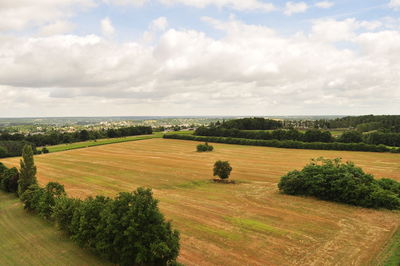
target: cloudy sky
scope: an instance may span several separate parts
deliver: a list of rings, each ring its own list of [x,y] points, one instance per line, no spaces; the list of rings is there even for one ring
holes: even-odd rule
[[[96,116],[129,115],[259,115],[400,114],[400,0],[319,0],[297,1],[257,0],[0,0],[0,117],[29,116]]]

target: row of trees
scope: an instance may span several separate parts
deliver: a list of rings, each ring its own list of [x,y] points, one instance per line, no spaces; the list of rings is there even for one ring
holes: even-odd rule
[[[316,129],[308,130],[304,133],[299,131],[295,129],[291,129],[287,130],[279,129],[271,131],[245,131],[237,129],[228,129],[220,127],[205,127],[203,126],[196,129],[195,135],[200,136],[210,136],[225,137],[244,138],[249,139],[272,140],[291,140],[309,142],[332,142],[334,139],[329,131],[325,131]]]
[[[291,195],[312,196],[325,200],[345,203],[363,207],[374,208],[400,209],[400,182],[390,179],[383,179],[377,180],[371,175],[364,172],[361,168],[357,167],[351,162],[342,163],[340,159],[331,160],[322,158],[318,158],[306,166],[300,171],[295,170],[282,177],[278,185],[279,188],[283,193]]]
[[[91,131],[83,130],[72,133],[63,133],[55,131],[49,134],[45,134],[29,135],[4,133],[0,134],[0,158],[19,156],[22,156],[22,147],[27,144],[32,146],[35,154],[41,152],[36,150],[36,146],[57,145],[57,144],[70,143],[97,139],[102,138],[113,138],[129,136],[151,134],[153,132],[151,127],[143,126],[131,126],[133,127],[128,127],[116,129],[98,130]]]
[[[358,131],[345,131],[342,135],[337,138],[334,138],[329,131],[316,129],[307,130],[304,133],[295,129],[291,129],[287,130],[279,129],[271,131],[244,131],[237,129],[228,129],[220,127],[203,127],[198,128],[195,132],[195,135],[202,136],[209,136],[228,137],[252,139],[271,140],[290,140],[308,142],[324,142],[361,143],[378,145],[380,144],[397,147],[400,147],[400,133],[393,133],[375,132],[363,134]]]
[[[112,138],[129,136],[149,134],[152,134],[152,128],[147,126],[130,126],[132,127],[127,127],[115,129],[111,128],[112,129],[90,130],[82,130],[75,132],[71,133],[54,131],[50,133],[46,134],[25,135],[21,134],[10,134],[4,131],[0,136],[0,141],[4,140],[11,141],[26,141],[34,144],[37,146],[55,145],[65,143],[70,143],[82,141],[93,140],[101,138]]]
[[[224,121],[222,123],[218,122],[214,126],[231,129],[233,128],[243,130],[269,130],[273,129],[282,128],[283,124],[279,121],[269,119],[261,118],[253,117],[255,118],[247,118]]]
[[[30,145],[32,148],[35,154],[38,152],[35,145],[29,142],[25,141],[0,141],[0,158],[12,157],[21,156],[22,154],[23,147],[26,145]]]
[[[202,136],[187,135],[177,134],[166,134],[163,138],[190,140],[206,142],[233,144],[245,145],[260,146],[283,148],[302,149],[327,150],[361,151],[380,152],[385,152],[400,153],[400,148],[390,148],[384,145],[376,145],[361,143],[342,143],[334,142],[330,143],[316,142],[306,142],[287,140],[282,141],[276,140],[262,140],[250,139],[238,138],[224,137]]]
[[[28,145],[24,147],[23,158],[20,163],[21,167],[19,171],[15,168],[9,169],[0,163],[0,182],[3,191],[16,193],[24,204],[24,208],[37,214],[47,220],[55,222],[59,228],[65,232],[80,246],[90,250],[103,258],[120,265],[176,265],[176,259],[179,253],[179,232],[172,229],[171,223],[164,218],[158,207],[158,201],[154,199],[151,189],[139,188],[132,193],[126,192],[119,193],[117,197],[113,199],[102,196],[90,197],[84,200],[68,197],[62,185],[56,182],[50,182],[44,187],[40,187],[37,182],[32,148]]]
[[[315,126],[321,128],[327,128],[331,129],[340,128],[355,128],[359,131],[363,132],[367,132],[373,130],[379,130],[389,132],[396,132],[400,133],[400,115],[380,115],[376,116],[372,115],[367,115],[363,116],[350,116],[336,119],[332,120],[319,120],[315,122]]]

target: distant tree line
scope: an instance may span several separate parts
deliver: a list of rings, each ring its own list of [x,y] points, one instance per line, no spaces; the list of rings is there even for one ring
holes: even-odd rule
[[[376,145],[361,143],[346,143],[332,142],[328,143],[320,142],[307,142],[288,140],[281,140],[283,141],[275,140],[249,139],[239,138],[225,137],[203,136],[186,135],[178,134],[165,134],[163,138],[174,139],[192,140],[197,141],[218,143],[235,144],[244,145],[261,146],[282,148],[303,149],[326,150],[360,151],[379,152],[385,152],[400,153],[400,148],[391,148],[384,145]]]
[[[0,158],[18,156],[22,156],[22,147],[26,144],[33,146],[34,153],[40,153],[36,150],[36,146],[41,146],[63,144],[97,139],[102,138],[113,138],[130,136],[139,135],[152,134],[152,128],[147,126],[133,126],[122,128],[114,129],[92,130],[94,131],[82,130],[71,133],[65,133],[54,131],[48,134],[22,135],[24,134],[11,134],[4,132],[0,134]]]
[[[306,130],[305,134],[295,129],[286,130],[280,129],[269,131],[245,131],[237,129],[230,129],[219,127],[204,127],[204,126],[196,129],[194,134],[198,136],[210,136],[225,137],[242,138],[249,139],[272,140],[290,140],[308,142],[331,142],[334,140],[330,132],[317,129]]]
[[[56,182],[50,182],[44,187],[40,187],[37,182],[32,148],[28,145],[23,148],[23,157],[20,170],[14,167],[9,169],[0,162],[0,189],[6,192],[15,193],[22,201],[25,209],[37,214],[45,219],[56,223],[58,227],[70,236],[72,240],[82,247],[90,250],[99,256],[119,265],[177,265],[176,259],[179,254],[179,232],[172,229],[171,223],[165,219],[158,207],[158,201],[153,198],[151,189],[139,188],[132,193],[122,192],[114,199],[102,196],[90,197],[84,200],[68,197],[62,185]]]
[[[273,129],[282,128],[283,124],[279,121],[269,119],[261,118],[253,117],[255,118],[247,118],[237,119],[220,122],[219,121],[214,124],[215,126],[229,129],[236,128],[234,129],[247,130],[269,130]]]
[[[396,132],[400,133],[400,115],[380,115],[376,116],[372,115],[367,115],[363,116],[351,116],[330,120],[318,120],[315,122],[315,126],[321,128],[333,129],[338,128],[353,128],[359,130],[357,131],[366,132],[374,130],[378,130],[386,132]]]
[[[282,177],[278,185],[280,191],[286,194],[304,196],[313,196],[323,200],[345,203],[358,206],[373,208],[400,209],[400,182],[386,178],[378,180],[374,179],[373,175],[367,174],[361,169],[350,162],[342,163],[340,159],[331,160],[327,159],[319,158],[320,159],[314,160],[300,171],[295,170]]]
[[[317,129],[311,129],[304,132],[304,133],[295,129],[283,130],[285,129],[280,129],[269,131],[245,131],[237,129],[228,129],[220,127],[203,127],[205,126],[197,128],[194,134],[200,136],[208,136],[227,137],[264,140],[289,140],[307,142],[327,142],[359,143],[362,142],[368,144],[378,145],[381,144],[396,147],[400,147],[400,133],[393,133],[375,132],[362,134],[361,132],[355,131],[345,131],[342,135],[337,138],[334,138],[329,131]]]

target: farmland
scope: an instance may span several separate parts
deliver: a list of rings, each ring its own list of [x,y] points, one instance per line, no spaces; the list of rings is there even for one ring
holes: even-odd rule
[[[168,219],[172,219],[174,227],[181,231],[181,254],[178,261],[188,265],[209,265],[216,264],[239,265],[250,264],[254,265],[277,264],[283,265],[326,264],[347,265],[351,264],[364,265],[374,262],[400,224],[400,214],[396,212],[367,209],[321,201],[310,198],[295,197],[279,194],[276,185],[282,175],[293,169],[300,169],[312,158],[323,156],[329,158],[341,157],[345,160],[350,160],[378,178],[387,177],[400,180],[400,154],[303,150],[297,150],[218,144],[213,144],[215,151],[207,154],[194,152],[197,142],[160,139],[141,140],[36,156],[39,181],[42,185],[50,181],[57,181],[65,185],[70,196],[83,197],[98,194],[113,196],[120,191],[130,191],[139,186],[151,187],[159,200],[161,209]],[[231,178],[240,182],[236,185],[226,185],[210,183],[212,165],[218,159],[229,160],[234,169]],[[19,158],[2,159],[7,166],[17,166]]]
[[[52,225],[43,221],[42,219],[25,211],[17,198],[13,195],[0,192],[0,248],[1,252],[0,265],[97,265],[108,265],[108,263],[101,260],[92,254],[80,248],[60,232],[56,231]],[[34,245],[34,249],[30,248]]]

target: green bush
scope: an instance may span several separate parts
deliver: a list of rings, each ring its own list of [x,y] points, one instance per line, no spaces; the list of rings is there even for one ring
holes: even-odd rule
[[[55,199],[55,203],[53,209],[52,217],[54,220],[59,229],[64,231],[71,236],[72,232],[72,226],[71,226],[74,213],[80,206],[82,203],[81,199],[70,198],[63,196]]]
[[[215,162],[213,170],[213,174],[214,176],[218,176],[222,179],[226,179],[230,177],[229,176],[232,170],[232,168],[229,163],[228,161],[222,161],[220,160]]]
[[[21,201],[24,203],[24,208],[30,211],[37,211],[39,208],[39,201],[42,196],[45,192],[45,190],[37,185],[38,184],[33,184],[28,187],[20,196]]]
[[[167,265],[175,261],[179,252],[179,233],[171,228],[170,222],[166,222],[158,207],[158,201],[153,199],[151,189],[139,188],[132,193],[122,192],[112,201],[108,202],[100,215],[100,222],[97,228],[97,232],[95,241],[96,245],[96,252],[112,262],[122,265]]]
[[[214,148],[206,142],[205,144],[201,144],[197,145],[197,152],[206,152],[213,151]]]
[[[1,175],[0,182],[0,188],[6,192],[13,193],[17,192],[18,188],[19,173],[17,169],[18,168],[13,167],[13,168],[3,170],[3,171],[0,175]]]
[[[66,195],[64,188],[64,186],[56,182],[49,182],[44,189],[44,194],[43,192],[39,199],[37,211],[40,216],[46,219],[50,219],[52,215],[55,204],[56,199],[61,197],[65,197]]]
[[[364,207],[375,208],[400,209],[400,198],[397,190],[400,183],[393,180],[389,181],[385,180],[375,180],[372,175],[364,173],[362,169],[350,162],[342,163],[340,159],[331,160],[320,158],[313,161],[300,171],[295,170],[282,177],[278,185],[280,191],[286,194],[293,195],[313,196],[325,200],[345,203]]]

